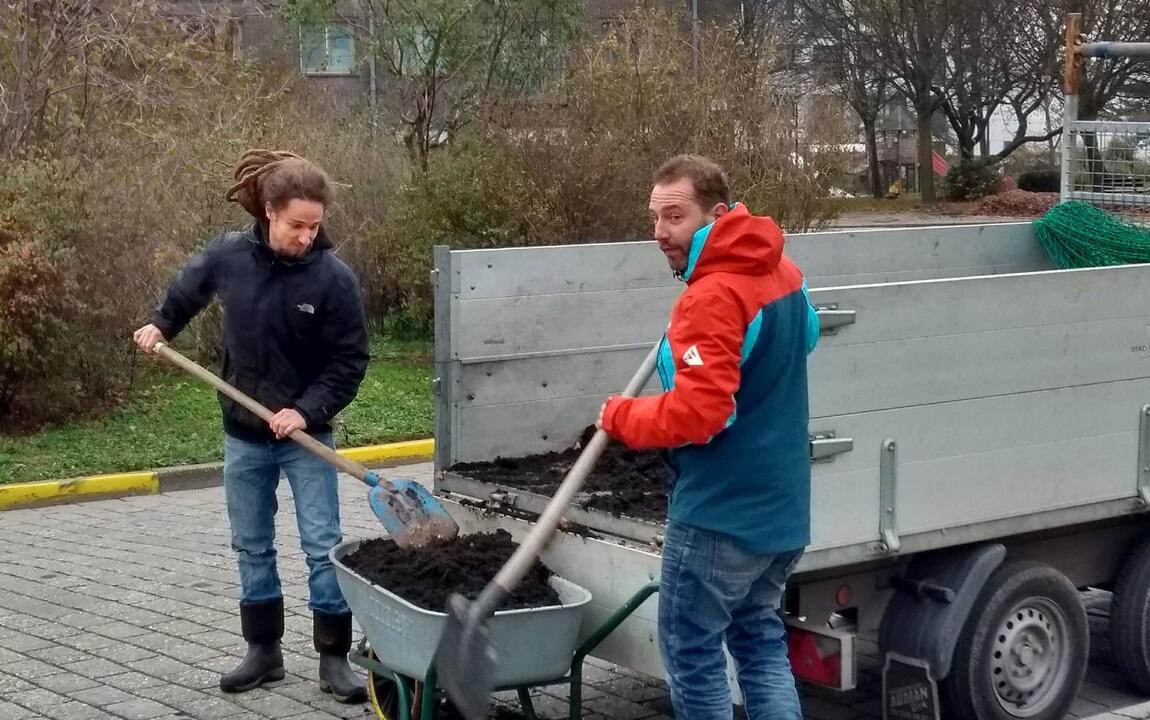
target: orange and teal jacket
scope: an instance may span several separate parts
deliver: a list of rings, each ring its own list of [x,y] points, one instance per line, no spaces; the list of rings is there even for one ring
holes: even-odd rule
[[[818,318],[811,305],[802,273],[783,253],[783,233],[771,218],[752,216],[742,204],[734,204],[729,212],[695,233],[681,278],[688,285],[673,308],[670,323],[660,344],[658,368],[663,394],[638,398],[611,397],[604,412],[604,430],[633,449],[665,449],[674,480],[668,515],[672,521],[726,535],[751,552],[769,553],[800,549],[810,542],[810,478],[808,422],[807,357],[818,341]]]

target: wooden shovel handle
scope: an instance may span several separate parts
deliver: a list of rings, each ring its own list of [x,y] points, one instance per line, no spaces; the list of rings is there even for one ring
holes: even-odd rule
[[[206,382],[264,420],[269,422],[276,414],[255,400],[165,344],[161,342],[155,345],[154,351],[191,374]],[[297,430],[290,435],[291,439],[343,471],[370,485],[374,484],[366,479],[368,472],[367,468],[361,464],[348,459],[314,438],[303,430]]]

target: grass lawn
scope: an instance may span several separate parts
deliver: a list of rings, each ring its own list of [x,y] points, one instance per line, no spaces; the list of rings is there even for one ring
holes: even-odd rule
[[[216,392],[202,382],[157,362],[138,378],[129,401],[115,412],[96,420],[48,428],[33,435],[16,437],[0,436],[0,483],[61,479],[94,474],[151,469],[166,466],[222,460],[222,427]],[[427,342],[375,338],[372,344],[372,361],[356,400],[342,413],[337,442],[341,447],[431,437],[434,429],[431,345]]]

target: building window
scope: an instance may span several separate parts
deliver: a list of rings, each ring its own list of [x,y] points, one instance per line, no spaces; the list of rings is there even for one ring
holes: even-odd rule
[[[423,27],[406,28],[397,33],[394,39],[394,47],[395,59],[393,66],[400,75],[422,75],[430,65],[435,48],[434,36]],[[435,70],[438,75],[444,73],[446,68],[446,60],[441,47],[439,53],[435,58]]]
[[[348,75],[354,73],[354,39],[349,28],[341,26],[327,25],[315,27],[302,28],[300,34],[300,66],[303,73],[309,75]]]

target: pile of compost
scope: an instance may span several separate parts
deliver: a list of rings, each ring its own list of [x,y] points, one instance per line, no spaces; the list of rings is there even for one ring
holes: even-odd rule
[[[473,601],[510,557],[517,547],[508,532],[499,530],[493,533],[463,535],[448,541],[436,541],[422,547],[402,548],[390,539],[375,539],[365,542],[342,559],[343,564],[366,579],[419,607],[436,612],[446,612],[448,596],[457,591]],[[547,580],[554,574],[537,560],[535,565],[500,609],[504,610],[552,606],[560,604],[558,596]]]

